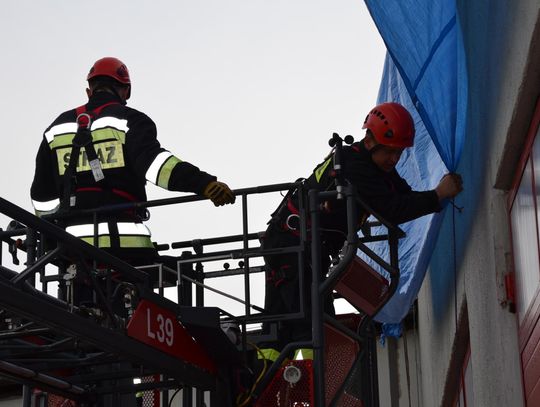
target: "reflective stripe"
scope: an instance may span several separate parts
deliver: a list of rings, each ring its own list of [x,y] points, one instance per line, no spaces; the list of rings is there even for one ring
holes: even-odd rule
[[[150,237],[151,235],[150,231],[144,224],[140,223],[121,222],[117,224],[119,235],[124,235],[143,236]],[[83,224],[81,225],[74,225],[66,227],[66,231],[76,237],[88,237],[94,235],[94,224]],[[98,236],[110,235],[108,223],[98,223]]]
[[[151,236],[150,230],[142,223],[117,223],[119,234],[128,235],[134,235]]]
[[[146,173],[145,178],[150,182],[158,186],[158,179],[159,171],[164,163],[171,157],[174,155],[167,151],[163,151],[157,155],[152,163],[149,167]]]
[[[66,134],[54,136],[54,138],[49,144],[50,149],[52,149],[65,146],[71,146],[75,136],[74,132],[70,134]]]
[[[103,140],[109,138],[119,139],[125,145],[125,133],[130,129],[127,125],[127,120],[113,117],[102,117],[93,122],[91,128],[93,141]],[[51,149],[57,147],[72,145],[72,140],[77,130],[77,125],[74,121],[70,123],[65,123],[53,126],[44,134],[49,144]]]
[[[74,236],[78,237],[89,236],[94,236],[94,224],[83,224],[81,225],[75,225],[66,227],[66,231]],[[98,235],[108,235],[109,233],[108,223],[98,223]]]
[[[91,126],[92,131],[103,128],[107,127],[111,127],[123,132],[127,132],[129,129],[127,125],[127,120],[123,119],[119,119],[111,116],[105,116],[107,117],[102,117],[94,121]]]
[[[49,201],[40,201],[32,200],[32,202],[33,206],[36,211],[45,212],[52,212],[56,210],[60,204],[60,200],[61,199],[57,198]]]
[[[149,236],[120,236],[120,247],[127,248],[154,248],[154,245],[151,240]]]
[[[107,248],[111,247],[111,241],[110,236],[100,236],[98,237],[97,246],[95,247],[103,248]],[[94,237],[81,237],[80,239],[91,245],[94,245]]]
[[[121,168],[125,166],[125,162],[122,143],[118,140],[112,140],[108,141],[104,141],[94,144],[95,151],[103,169]],[[63,175],[68,167],[71,157],[72,151],[72,147],[57,148],[56,151],[59,175]],[[76,167],[77,172],[91,171],[91,168],[85,148],[80,149]]]
[[[155,248],[149,236],[119,236],[119,244],[121,248]],[[110,236],[98,236],[98,248],[111,248],[111,240]],[[93,246],[94,242],[94,237],[83,237],[80,239]]]
[[[174,156],[170,156],[167,160],[162,166],[159,172],[159,175],[157,181],[157,185],[163,188],[168,189],[169,183],[170,178],[173,170],[177,164],[182,161]]]
[[[295,360],[313,360],[313,357],[314,353],[312,348],[302,348],[296,350],[294,357]]]
[[[317,182],[320,182],[320,180],[324,172],[328,166],[332,161],[332,158],[334,157],[330,157],[319,167],[314,171]]]
[[[72,133],[76,133],[77,129],[77,124],[74,122],[70,123],[65,123],[53,126],[46,133],[45,131],[45,136],[49,144],[52,142],[55,136],[63,134]]]
[[[260,352],[257,352],[258,356],[258,359],[265,359],[273,362],[276,361],[280,354],[280,352],[272,348],[267,348],[263,349],[260,349]]]
[[[144,224],[140,223],[121,222],[116,224],[118,229],[119,244],[120,248],[155,248],[151,240],[151,235],[149,230]],[[94,224],[77,225],[68,226],[65,231],[92,245],[94,244]],[[111,238],[108,223],[103,222],[98,224],[98,230],[97,247],[106,248],[111,248]]]
[[[119,140],[123,144],[125,144],[125,132],[116,129],[110,128],[103,128],[101,129],[92,130],[92,139],[94,143],[105,140]]]

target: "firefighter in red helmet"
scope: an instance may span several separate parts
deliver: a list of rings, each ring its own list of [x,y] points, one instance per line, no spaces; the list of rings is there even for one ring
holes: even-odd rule
[[[414,122],[409,112],[399,103],[383,103],[373,108],[368,114],[362,126],[367,131],[363,139],[350,145],[344,145],[341,151],[342,176],[355,187],[359,195],[372,209],[392,223],[400,224],[440,210],[442,201],[457,196],[462,190],[462,180],[458,174],[446,174],[435,189],[421,192],[413,191],[406,181],[399,175],[395,168],[404,150],[413,145],[415,132]],[[305,299],[304,310],[309,311],[311,275],[309,247],[306,247],[305,270],[298,270],[298,257],[296,253],[289,253],[265,256],[267,270],[265,308],[268,314],[287,314],[299,311],[299,273],[303,273]],[[330,265],[330,258],[338,254],[346,238],[347,230],[346,208],[342,199],[323,202],[320,216],[321,238],[323,254],[322,270],[325,275]],[[298,191],[291,191],[273,214],[263,240],[263,249],[274,249],[299,246],[299,233],[290,222],[291,216],[298,212]],[[311,325],[308,317],[299,321],[283,321],[278,331],[278,341],[262,349],[267,358],[273,359],[288,342],[311,340]],[[332,163],[336,152],[332,151],[304,182],[307,190],[316,189],[322,191],[336,190]],[[362,226],[368,214],[362,211],[358,215],[358,228]],[[325,299],[325,310],[332,312],[333,308],[331,300]],[[269,327],[265,325],[267,333]]]
[[[35,174],[31,189],[32,202],[37,215],[52,214],[60,210],[67,211],[96,208],[102,206],[147,200],[145,186],[147,181],[171,191],[192,192],[207,197],[217,206],[234,203],[235,197],[227,185],[188,162],[180,159],[160,145],[155,124],[147,115],[125,105],[131,94],[131,81],[128,69],[122,61],[113,57],[106,57],[96,61],[88,72],[87,104],[63,113],[45,130],[37,156]],[[150,261],[157,256],[148,228],[143,224],[144,216],[132,211],[101,216],[98,225],[98,246],[134,264]],[[70,217],[65,226],[67,231],[94,245],[94,226],[91,219]],[[81,147],[79,142],[75,142],[81,126],[88,127],[90,135],[86,144]]]
[[[113,57],[105,57],[96,61],[92,67],[91,67],[87,76],[87,81],[89,81],[93,78],[100,76],[104,76],[109,77],[124,85],[131,85],[131,82],[128,69],[124,63],[118,59]]]

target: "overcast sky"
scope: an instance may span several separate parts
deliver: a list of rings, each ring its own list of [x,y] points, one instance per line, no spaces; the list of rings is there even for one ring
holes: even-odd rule
[[[363,118],[375,103],[382,71],[385,49],[362,0],[163,0],[145,1],[3,0],[0,16],[1,59],[0,70],[0,110],[4,142],[0,163],[2,197],[32,211],[29,193],[34,171],[35,156],[45,128],[62,112],[85,103],[86,74],[94,61],[104,56],[114,56],[123,60],[130,70],[133,87],[129,105],[148,114],[156,123],[161,144],[179,157],[216,176],[234,189],[291,181],[307,176],[329,151],[327,141],[333,132],[361,139]],[[153,210],[149,224],[155,241],[162,243],[242,233],[240,205],[216,209],[208,202]],[[271,213],[281,198],[275,194],[250,198],[249,232],[263,231]],[[150,199],[179,196],[150,185],[148,189]],[[255,289],[254,302],[262,304],[261,292]],[[253,286],[262,287],[262,282],[256,278]],[[4,228],[8,219],[0,218]]]

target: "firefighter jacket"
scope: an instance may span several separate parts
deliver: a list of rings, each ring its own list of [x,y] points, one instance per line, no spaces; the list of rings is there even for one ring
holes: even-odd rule
[[[147,200],[145,186],[146,180],[167,190],[190,192],[201,194],[208,183],[216,179],[189,163],[181,160],[162,147],[157,139],[157,131],[154,122],[145,114],[126,106],[115,95],[105,92],[96,92],[85,106],[62,113],[45,131],[37,156],[35,174],[31,189],[31,198],[37,216],[54,213],[59,209],[66,185],[64,178],[73,148],[73,140],[77,131],[76,117],[80,111],[85,111],[94,116],[91,123],[91,141],[102,168],[104,179],[96,181],[90,166],[88,156],[83,146],[80,150],[74,178],[71,184],[71,210],[90,209],[108,205]],[[153,249],[149,231],[134,211],[100,215],[98,222],[99,248],[142,248]],[[82,217],[68,220],[65,225],[68,232],[92,244],[94,240],[94,226],[91,217]]]
[[[348,146],[343,146],[341,158],[344,178],[350,182],[356,189],[359,196],[370,208],[387,220],[394,224],[400,224],[434,212],[439,212],[441,208],[437,194],[434,190],[418,192],[413,190],[394,168],[391,172],[382,171],[372,160],[371,154],[364,145],[363,140]],[[323,203],[320,218],[323,241],[331,253],[337,253],[345,240],[347,231],[347,218],[345,200],[334,199]],[[328,191],[335,190],[335,179],[332,175],[334,154],[330,154],[326,159],[315,168],[313,172],[305,181],[306,190],[315,189],[322,191]],[[281,210],[276,211],[278,222],[283,222],[298,206],[298,197],[296,191],[292,196],[290,202],[285,204]],[[357,222],[359,230],[367,214],[359,209]]]

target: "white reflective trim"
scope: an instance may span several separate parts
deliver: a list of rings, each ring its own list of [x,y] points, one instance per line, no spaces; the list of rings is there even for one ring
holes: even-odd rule
[[[137,223],[123,222],[121,223],[117,223],[118,231],[118,235],[123,235],[152,236],[149,230],[143,223]],[[94,234],[94,224],[83,224],[81,225],[75,225],[66,227],[66,231],[74,236],[78,237],[93,236]],[[98,236],[110,235],[109,230],[108,223],[98,223]]]
[[[159,173],[160,169],[166,160],[173,155],[167,151],[163,151],[157,155],[152,163],[148,169],[145,176],[146,180],[156,185],[157,185],[157,180]]]
[[[74,236],[78,237],[89,236],[94,236],[94,224],[83,224],[81,225],[75,225],[66,227],[66,231]],[[98,223],[98,235],[108,235],[109,233],[108,223]]]
[[[73,123],[65,123],[53,126],[46,133],[45,131],[45,136],[49,144],[50,143],[51,143],[56,135],[72,133],[76,133],[77,129],[77,127],[76,123],[72,122]]]
[[[40,201],[32,200],[32,203],[35,210],[40,211],[49,211],[53,210],[59,205],[60,201],[59,199],[53,199],[55,200],[45,201]]]
[[[57,209],[60,204],[60,199],[57,198],[49,201],[40,201],[32,200],[32,202],[33,206],[36,211],[45,212],[54,211]]]
[[[127,125],[127,120],[123,119],[119,119],[114,117],[103,117],[94,121],[91,126],[91,130],[94,130],[107,127],[111,127],[121,131],[127,132],[129,129]]]
[[[117,223],[119,235],[134,235],[147,236],[151,236],[150,230],[142,223]]]

